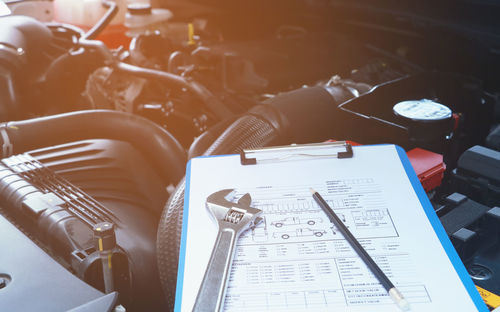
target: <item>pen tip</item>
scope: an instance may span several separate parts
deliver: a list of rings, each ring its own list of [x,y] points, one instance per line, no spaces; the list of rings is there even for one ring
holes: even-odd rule
[[[312,195],[313,194],[317,192],[313,189],[313,188],[309,188],[309,189]]]

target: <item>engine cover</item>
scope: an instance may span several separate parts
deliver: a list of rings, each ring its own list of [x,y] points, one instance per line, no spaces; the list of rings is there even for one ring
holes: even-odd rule
[[[156,262],[156,231],[159,214],[168,196],[166,187],[140,154],[127,143],[108,140],[93,140],[72,143],[43,149],[20,155],[16,155],[2,160],[0,166],[0,199],[23,228],[33,235],[72,271],[79,277],[98,289],[103,289],[102,268],[99,256],[94,244],[92,228],[95,224],[106,221],[115,224],[117,247],[113,252],[112,263],[115,288],[120,294],[120,301],[129,310],[157,310],[163,307],[161,289]]]

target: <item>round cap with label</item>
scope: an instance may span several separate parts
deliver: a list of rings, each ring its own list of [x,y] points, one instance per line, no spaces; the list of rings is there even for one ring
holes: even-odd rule
[[[393,110],[394,114],[401,117],[412,121],[427,122],[431,122],[444,120],[448,119],[452,117],[452,113],[451,109],[444,105],[431,100],[425,99],[419,100],[412,100],[400,102],[393,106]]]

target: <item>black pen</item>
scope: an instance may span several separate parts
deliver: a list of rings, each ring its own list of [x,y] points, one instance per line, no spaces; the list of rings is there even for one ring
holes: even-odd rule
[[[310,191],[314,199],[326,214],[330,220],[338,229],[356,252],[383,286],[390,296],[399,307],[401,310],[406,311],[411,310],[408,302],[394,285],[370,256],[353,235],[317,191],[311,188]]]

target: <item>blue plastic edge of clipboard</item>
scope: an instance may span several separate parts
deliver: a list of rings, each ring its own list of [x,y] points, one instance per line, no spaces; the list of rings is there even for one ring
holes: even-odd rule
[[[444,249],[463,284],[470,296],[478,311],[483,311],[488,312],[489,310],[477,290],[460,258],[448,237],[425,192],[408,158],[404,149],[394,144],[402,164],[416,194],[423,208],[426,215],[430,222]]]
[[[184,200],[182,228],[179,256],[178,270],[177,279],[174,310],[176,312],[181,311],[182,301],[182,296],[184,276],[185,262],[186,253],[187,235],[187,223],[189,212],[189,202],[190,186],[191,168],[191,164],[192,160],[189,160],[186,166],[186,176]],[[213,156],[200,156],[195,158],[207,158],[220,157],[235,156],[233,155],[215,155]]]
[[[396,150],[405,171],[426,215],[430,222],[438,238],[464,286],[465,287],[478,311],[488,312],[489,310],[478,292],[462,262],[448,237],[435,212],[408,158],[404,149],[397,145],[393,145]],[[187,226],[188,215],[191,168],[191,160],[189,160],[186,169],[186,185],[184,199],[184,207],[180,249],[179,254],[179,261],[177,279],[174,312],[181,311],[185,258],[186,254]],[[202,156],[197,158],[232,156],[230,155],[218,155],[216,156]],[[362,145],[355,148],[371,146],[374,145]],[[392,145],[390,144],[380,144],[383,145]]]
[[[186,167],[186,177],[184,199],[183,216],[181,237],[179,255],[178,270],[177,274],[176,291],[175,298],[174,311],[181,311],[182,295],[184,274],[187,238],[187,222],[189,210],[188,211],[189,203],[190,182],[191,170],[191,160],[189,160]]]

